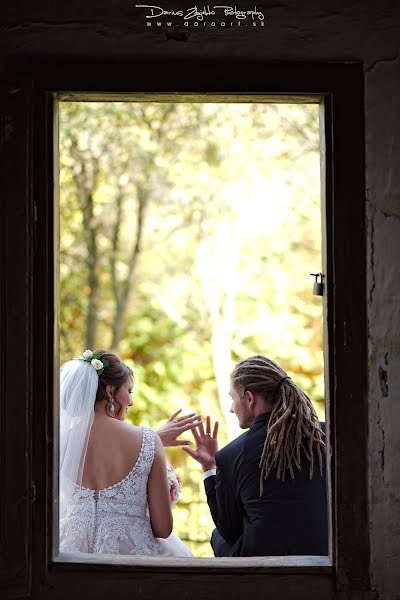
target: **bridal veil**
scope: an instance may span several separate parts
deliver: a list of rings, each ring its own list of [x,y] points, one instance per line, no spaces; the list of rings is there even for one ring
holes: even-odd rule
[[[66,518],[73,508],[73,494],[77,484],[81,486],[86,452],[94,416],[94,407],[98,386],[98,375],[96,369],[88,362],[78,359],[74,359],[63,364],[60,370],[60,477],[60,492],[59,496],[60,508],[60,519]]]

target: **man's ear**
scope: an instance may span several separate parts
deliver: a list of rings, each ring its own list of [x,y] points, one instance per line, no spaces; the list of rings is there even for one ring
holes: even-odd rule
[[[245,395],[247,405],[250,409],[254,408],[256,401],[254,394],[250,390],[246,390]]]

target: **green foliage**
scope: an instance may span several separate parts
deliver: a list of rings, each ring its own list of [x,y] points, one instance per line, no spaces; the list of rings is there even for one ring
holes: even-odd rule
[[[324,414],[322,299],[311,296],[312,282],[309,273],[321,270],[320,192],[318,142],[318,105],[125,103],[104,103],[60,103],[60,282],[61,288],[60,327],[61,362],[83,351],[91,334],[94,347],[113,348],[135,372],[134,403],[128,418],[135,423],[146,423],[155,428],[179,408],[213,415],[221,421],[220,445],[224,445],[234,433],[234,418],[229,416],[230,402],[225,385],[235,361],[258,352],[278,361],[313,400],[321,419]],[[167,450],[168,457],[180,474],[184,485],[179,503],[174,509],[176,533],[200,556],[212,555],[208,540],[213,527],[204,494],[200,469],[180,448]],[[116,335],[116,321],[121,325],[121,336]],[[126,291],[126,306],[120,301]]]

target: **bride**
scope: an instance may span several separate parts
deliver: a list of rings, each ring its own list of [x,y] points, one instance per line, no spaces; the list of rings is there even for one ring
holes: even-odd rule
[[[131,395],[134,381],[133,372],[115,354],[102,350],[92,352],[87,349],[80,358],[71,360],[62,365],[60,372],[60,552],[72,552],[144,555],[194,556],[191,552],[172,531],[173,521],[163,446],[184,445],[191,443],[175,439],[182,433],[196,426],[201,418],[196,413],[175,419],[179,410],[156,433],[148,427],[136,427],[123,421],[128,409],[132,404]]]

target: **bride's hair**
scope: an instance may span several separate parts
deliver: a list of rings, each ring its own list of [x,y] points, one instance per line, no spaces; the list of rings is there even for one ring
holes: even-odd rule
[[[130,367],[123,363],[117,355],[106,350],[96,349],[93,354],[98,354],[109,362],[108,366],[104,368],[103,372],[99,376],[98,386],[96,398],[96,402],[107,400],[107,405],[106,410],[110,417],[111,415],[111,403],[110,403],[106,393],[106,385],[113,385],[118,390],[127,381],[130,376],[134,382],[134,375]]]
[[[265,357],[259,355],[243,360],[237,364],[231,375],[231,380],[235,389],[242,398],[247,389],[255,394],[259,394],[266,400],[270,401],[272,405],[272,411],[268,424],[266,437],[260,462],[260,496],[263,491],[263,482],[274,468],[277,478],[284,480],[287,469],[294,479],[294,466],[301,471],[301,453],[305,456],[309,463],[310,480],[313,476],[314,460],[314,451],[318,457],[320,473],[322,474],[322,454],[325,450],[325,444],[322,439],[324,434],[321,428],[314,408],[309,398],[302,389],[292,382],[283,369],[273,361]]]

